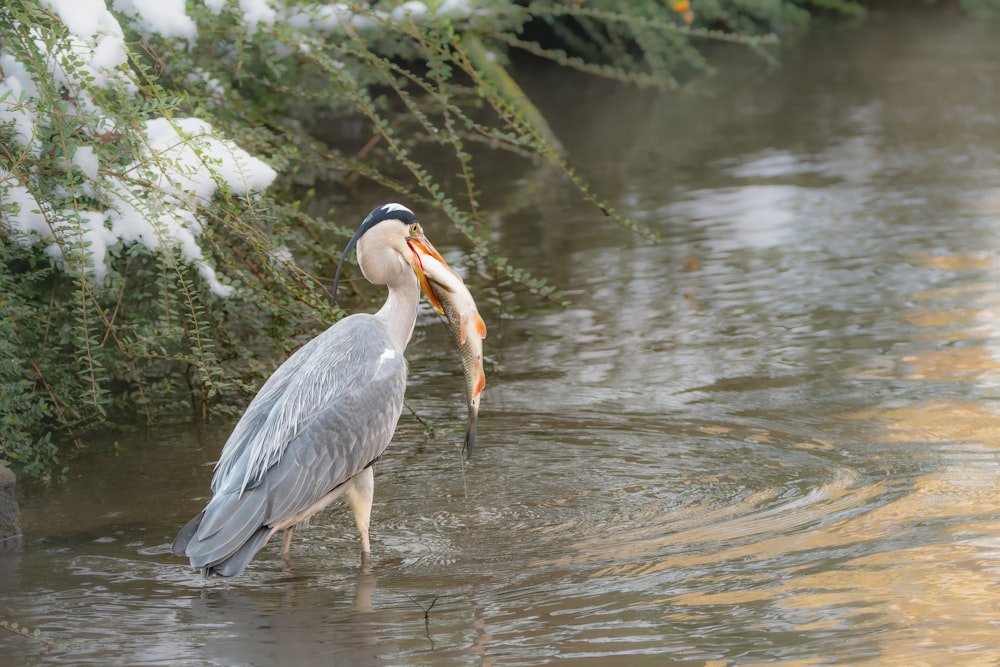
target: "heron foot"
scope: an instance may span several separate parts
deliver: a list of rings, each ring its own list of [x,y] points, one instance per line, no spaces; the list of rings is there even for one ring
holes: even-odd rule
[[[361,554],[361,563],[359,569],[359,573],[367,573],[371,572],[372,568],[372,563],[371,552],[363,550]]]

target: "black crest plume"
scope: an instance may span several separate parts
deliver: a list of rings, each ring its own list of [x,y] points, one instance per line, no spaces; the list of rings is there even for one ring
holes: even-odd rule
[[[375,208],[367,215],[358,229],[345,246],[336,270],[332,291],[332,303],[336,305],[337,290],[342,267],[359,240],[366,232],[379,223],[391,219],[401,220],[405,225],[416,221],[415,215],[409,208],[397,203],[388,203]]]

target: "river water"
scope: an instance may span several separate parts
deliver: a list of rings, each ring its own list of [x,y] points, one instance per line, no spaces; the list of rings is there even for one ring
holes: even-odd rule
[[[542,665],[988,665],[1000,654],[1000,259],[1000,46],[995,27],[939,9],[874,15],[859,27],[818,32],[774,72],[752,64],[710,96],[655,95],[546,71],[525,82],[584,174],[619,209],[661,233],[652,244],[604,222],[555,177],[506,163],[483,173],[485,216],[503,253],[568,290],[566,309],[519,296],[498,307],[482,280],[470,278],[489,325],[487,377],[476,456],[463,472],[459,450],[464,421],[460,367],[441,323],[424,310],[411,346],[410,407],[434,425],[433,436],[408,416],[376,472],[372,572],[361,572],[350,512],[338,505],[296,535],[290,568],[269,545],[241,578],[201,580],[168,550],[175,532],[205,501],[211,469],[231,423],[166,428],[120,439],[118,456],[81,456],[66,484],[23,497],[24,555],[0,561],[0,618],[42,630],[43,643],[0,630],[0,663],[7,665]],[[425,218],[429,234],[452,261],[461,263],[461,244]]]

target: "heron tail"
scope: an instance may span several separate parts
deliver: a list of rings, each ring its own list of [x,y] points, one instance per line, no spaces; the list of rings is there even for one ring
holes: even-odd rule
[[[189,543],[196,533],[204,517],[205,511],[203,510],[189,521],[179,532],[172,544],[172,553],[176,556],[182,556],[186,555],[186,550]]]
[[[218,561],[205,564],[200,569],[203,577],[208,577],[215,574],[225,577],[237,576],[242,573],[269,535],[270,528],[263,526],[253,533],[235,552]],[[188,522],[179,532],[172,545],[172,553],[177,556],[185,556],[190,542],[196,534],[206,513],[202,511]]]
[[[240,574],[266,539],[271,529],[266,526],[268,507],[266,490],[257,487],[244,492],[237,488],[216,493],[201,514],[192,519],[179,533],[172,546],[175,554],[189,557],[192,567],[200,569],[203,575],[219,574],[226,577]]]
[[[242,573],[269,535],[271,529],[265,526],[255,532],[239,549],[229,556],[218,562],[209,564],[201,568],[202,577],[208,577],[214,574],[225,577],[233,577]]]

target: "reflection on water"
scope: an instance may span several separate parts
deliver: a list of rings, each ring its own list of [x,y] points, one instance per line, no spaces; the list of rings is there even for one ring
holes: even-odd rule
[[[121,439],[119,455],[80,460],[68,485],[24,498],[25,553],[0,561],[0,618],[42,630],[44,643],[0,631],[2,664],[337,665],[577,665],[985,665],[999,653],[1000,473],[1000,263],[997,259],[1000,182],[1000,44],[988,29],[944,12],[877,14],[857,32],[817,36],[786,69],[709,99],[645,96],[538,75],[533,94],[552,112],[574,110],[554,127],[600,192],[663,236],[653,245],[606,226],[541,173],[495,174],[484,196],[501,250],[568,289],[573,305],[561,310],[525,301],[489,315],[488,381],[476,458],[463,470],[459,452],[463,425],[461,372],[439,321],[423,310],[411,349],[410,406],[436,427],[432,437],[414,419],[404,419],[389,455],[379,463],[373,526],[374,571],[359,573],[354,528],[344,507],[325,513],[297,535],[290,570],[271,545],[238,580],[200,580],[169,552],[169,540],[205,499],[212,463],[228,432],[228,424],[166,429]]]

